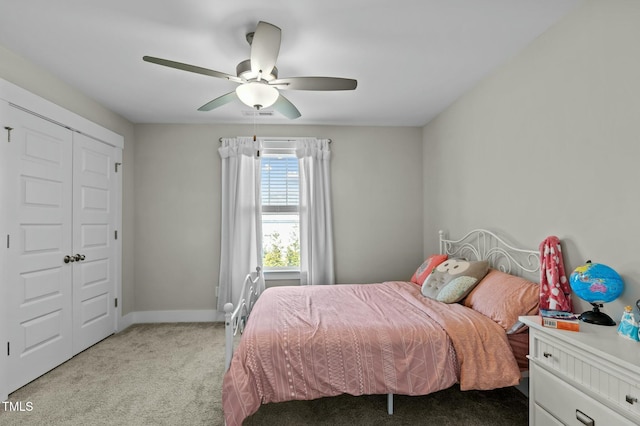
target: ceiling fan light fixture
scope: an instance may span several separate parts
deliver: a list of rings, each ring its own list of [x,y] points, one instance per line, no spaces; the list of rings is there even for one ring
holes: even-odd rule
[[[280,95],[279,90],[333,91],[338,90],[354,90],[357,86],[357,81],[352,79],[329,77],[291,77],[283,79],[278,78],[278,70],[275,64],[279,54],[281,43],[281,29],[274,25],[263,21],[259,21],[254,32],[247,35],[247,40],[251,47],[250,58],[239,63],[236,67],[236,76],[202,67],[160,58],[148,56],[143,56],[144,61],[189,72],[223,79],[240,84],[234,92],[230,92],[216,98],[197,109],[201,111],[209,111],[222,106],[233,101],[239,100],[250,107],[259,110],[273,106],[273,110],[292,120],[302,116],[296,107],[284,96]]]
[[[238,86],[236,89],[236,94],[241,101],[248,106],[258,109],[270,107],[275,103],[279,96],[279,93],[277,89],[264,83],[256,82],[250,82]]]

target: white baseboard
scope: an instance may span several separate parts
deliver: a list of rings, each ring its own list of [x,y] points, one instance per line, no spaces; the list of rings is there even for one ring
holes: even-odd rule
[[[166,311],[139,311],[129,313],[121,317],[118,326],[118,332],[134,324],[144,323],[185,322],[224,322],[224,312],[219,312],[216,310],[168,310]]]
[[[121,317],[119,321],[118,322],[117,332],[120,332],[127,328],[133,324],[133,313],[129,313]]]

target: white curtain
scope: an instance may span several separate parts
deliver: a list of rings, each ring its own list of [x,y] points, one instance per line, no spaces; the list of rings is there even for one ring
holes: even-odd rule
[[[260,190],[260,174],[259,141],[253,141],[253,138],[224,138],[219,151],[222,161],[222,206],[220,271],[217,304],[217,310],[222,312],[226,302],[237,303],[245,276],[250,272],[255,271],[256,266],[261,266],[261,240],[262,236]]]
[[[300,186],[300,242],[301,284],[317,285],[319,284],[335,284],[332,220],[331,210],[330,177],[330,159],[329,140],[325,139],[306,138],[297,141],[296,154],[299,160]]]

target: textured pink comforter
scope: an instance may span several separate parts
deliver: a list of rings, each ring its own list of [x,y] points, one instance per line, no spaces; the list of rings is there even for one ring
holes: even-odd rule
[[[346,393],[353,395],[390,393],[412,395],[423,395],[447,388],[459,381],[462,389],[489,389],[517,384],[520,378],[519,370],[503,329],[491,320],[476,312],[459,304],[446,305],[423,297],[415,284],[402,282],[387,282],[380,284],[288,287],[272,287],[263,292],[255,306],[223,382],[223,408],[227,426],[241,425],[244,419],[258,410],[260,404],[293,400],[306,400]]]

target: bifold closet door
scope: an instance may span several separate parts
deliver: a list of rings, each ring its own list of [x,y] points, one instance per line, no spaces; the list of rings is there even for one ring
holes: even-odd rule
[[[7,163],[6,202],[8,226],[7,244],[6,281],[8,300],[9,337],[8,352],[8,371],[9,393],[72,357],[72,265],[63,261],[72,252],[72,131],[17,109],[10,107],[8,113],[11,126],[11,140],[7,145],[10,159]]]
[[[115,155],[117,149],[83,135],[74,133],[73,199],[73,253],[74,257],[73,274],[73,349],[74,355],[114,333],[115,327],[115,278],[116,264],[115,230],[117,201],[116,194]]]
[[[118,149],[11,106],[8,113],[11,129],[11,141],[7,143],[9,160],[5,172],[6,200],[2,200],[8,224],[6,270],[2,285],[6,287],[7,301],[2,301],[7,308],[9,330],[7,373],[10,393],[64,362],[74,355],[115,332],[116,245],[114,232],[117,216],[119,183],[114,170]]]

